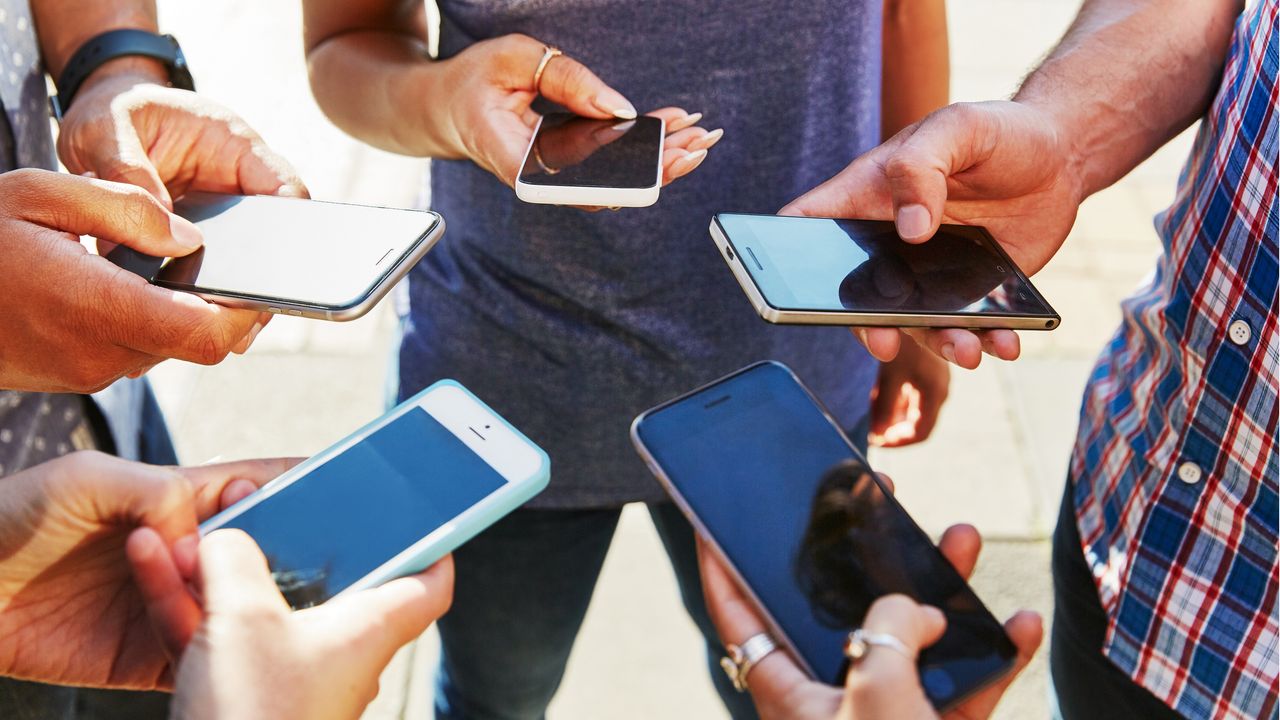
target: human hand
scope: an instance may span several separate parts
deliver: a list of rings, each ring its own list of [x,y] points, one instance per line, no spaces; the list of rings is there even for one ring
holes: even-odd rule
[[[768,654],[749,672],[749,689],[762,718],[766,720],[875,720],[937,717],[922,688],[915,665],[904,660],[896,668],[891,660],[869,663],[874,655],[895,653],[873,653],[851,670],[844,691],[811,679],[784,649]],[[722,640],[738,644],[767,629],[764,620],[708,545],[699,537],[699,561],[708,610]],[[1035,653],[1043,634],[1039,615],[1023,610],[1007,621],[1004,628],[1019,651],[1012,672],[977,693],[946,715],[957,720],[975,720],[988,717],[1003,694]],[[868,631],[898,631],[902,626],[917,622],[914,636],[897,635],[903,641],[915,640],[920,648],[938,640],[946,623],[936,609],[924,609],[902,596],[887,596],[874,603],[863,625]],[[966,580],[972,575],[982,541],[973,527],[959,524],[945,531],[938,548]]]
[[[872,397],[870,432],[873,443],[883,447],[898,447],[921,442],[929,437],[937,421],[941,407],[948,397],[950,377],[949,365],[914,343],[905,343],[895,358],[881,365]]]
[[[199,578],[207,616],[183,654],[177,670],[172,716],[186,720],[233,718],[261,718],[356,719],[377,693],[379,676],[399,648],[418,637],[449,608],[452,599],[453,565],[448,556],[423,573],[331,600],[319,606],[292,613],[270,576],[265,558],[249,536],[238,530],[218,530],[205,537],[199,544]]]
[[[441,112],[435,131],[441,138],[441,144],[451,150],[446,156],[471,159],[512,187],[540,116],[531,107],[538,94],[586,118],[627,120],[636,118],[636,109],[622,96],[578,62],[566,56],[554,57],[547,63],[538,87],[534,88],[534,74],[544,54],[544,44],[526,36],[514,34],[477,43],[440,65],[449,68],[444,81],[438,84],[446,96],[433,96],[426,101]],[[669,107],[649,113],[666,121],[667,136],[663,158],[663,185],[692,172],[705,158],[708,150],[723,134],[718,130],[709,133],[696,125],[702,114],[691,115],[681,108]]]
[[[123,244],[150,255],[177,256],[189,254],[201,244],[200,232],[193,224],[169,212],[149,193],[134,186],[37,170],[17,170],[0,175],[0,256],[5,258],[0,285],[0,337],[0,388],[52,392],[94,392],[127,375],[136,376],[165,359],[174,358],[213,365],[232,352],[244,352],[265,323],[261,313],[222,307],[189,294],[160,288],[88,251],[78,242],[81,234]]]
[[[51,683],[152,690],[169,684],[169,660],[147,619],[147,609],[133,579],[125,551],[126,538],[135,527],[147,527],[174,555],[191,557],[195,554],[197,523],[237,501],[296,462],[289,460],[248,461],[190,468],[157,467],[125,461],[95,452],[78,452],[7,477],[0,484],[0,675]]]
[[[70,172],[135,185],[154,195],[167,209],[173,209],[172,199],[192,190],[250,195],[258,194],[306,197],[308,192],[289,163],[269,148],[259,135],[231,111],[195,93],[156,84],[155,78],[134,72],[102,73],[95,73],[76,95],[75,102],[62,120],[58,143],[59,156]]]
[[[941,109],[855,160],[845,170],[784,208],[782,214],[847,218],[892,219],[904,240],[917,243],[927,241],[942,223],[984,225],[1028,276],[1040,270],[1060,248],[1072,226],[1084,192],[1077,163],[1048,113],[1013,101],[957,104]],[[984,352],[1005,360],[1015,360],[1021,352],[1018,337],[1012,330],[918,329],[865,328],[858,335],[875,358],[891,360],[899,350],[903,333],[948,361],[969,369],[977,367]]]

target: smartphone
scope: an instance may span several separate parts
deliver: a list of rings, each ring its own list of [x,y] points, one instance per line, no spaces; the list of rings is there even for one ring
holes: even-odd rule
[[[943,610],[948,622],[944,637],[920,653],[918,667],[926,696],[942,711],[1010,671],[1017,652],[1001,626],[927,536],[894,499],[822,405],[788,368],[775,362],[758,363],[640,415],[632,425],[633,443],[666,490],[728,567],[768,621],[771,631],[813,678],[831,685],[842,685],[848,666],[842,649],[849,632],[860,626],[870,604],[883,594],[902,593]]]
[[[662,179],[662,160],[665,138],[665,122],[660,118],[641,116],[633,120],[603,120],[586,118],[566,113],[551,113],[541,118],[528,147],[515,187],[517,197],[528,203],[613,207],[644,207],[657,203]]]
[[[194,253],[178,258],[154,258],[120,245],[104,257],[162,287],[193,293],[218,304],[280,314],[336,321],[353,320],[366,314],[425,254],[443,234],[444,221],[437,213],[267,196],[243,196],[192,192],[175,202],[175,213],[195,223],[204,233],[204,246]]]
[[[1050,331],[1060,325],[1060,317],[983,226],[943,225],[931,240],[915,245],[901,240],[892,222],[728,213],[714,216],[709,231],[731,270],[761,317],[772,323],[861,326],[995,328]]]
[[[285,598],[297,609],[423,570],[543,490],[549,481],[550,462],[545,452],[457,382],[446,380],[436,383],[328,449],[297,466],[200,526],[202,534],[221,528],[240,528],[258,543]]]

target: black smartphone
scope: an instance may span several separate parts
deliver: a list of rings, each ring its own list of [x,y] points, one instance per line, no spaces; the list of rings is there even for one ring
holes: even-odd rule
[[[517,196],[525,202],[547,204],[616,207],[644,207],[657,202],[662,181],[662,158],[665,142],[665,124],[661,118],[643,116],[630,120],[600,120],[563,113],[551,113],[542,118],[532,137],[515,186]]]
[[[785,365],[765,361],[641,414],[632,425],[632,441],[673,499],[723,559],[769,621],[773,633],[814,678],[832,685],[842,684],[848,668],[843,649],[849,631],[859,627],[872,601],[886,594],[901,593],[939,608],[948,619],[944,637],[920,653],[918,667],[925,694],[942,711],[1012,670],[1017,650],[999,623],[926,535],[901,507],[814,396]]]
[[[1060,325],[1060,317],[983,226],[942,225],[933,238],[917,245],[900,239],[893,222],[726,213],[715,215],[709,231],[743,290],[763,319],[773,323],[863,326],[997,328],[1050,331]]]
[[[353,320],[364,315],[422,258],[444,232],[444,221],[438,213],[269,196],[245,196],[192,192],[177,200],[174,212],[200,227],[205,244],[193,254],[173,259],[148,256],[120,245],[104,257],[162,287],[193,293],[218,304],[273,313],[337,321]]]

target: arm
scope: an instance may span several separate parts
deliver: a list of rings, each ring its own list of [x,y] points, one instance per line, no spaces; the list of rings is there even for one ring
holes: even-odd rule
[[[567,54],[549,60],[537,88],[532,81],[546,49],[541,41],[516,33],[479,42],[453,57],[435,61],[428,56],[424,3],[411,0],[304,0],[305,43],[313,91],[321,108],[334,123],[357,138],[383,149],[409,155],[472,160],[511,186],[539,116],[530,107],[539,94],[584,117],[634,119],[637,110],[619,93]],[[694,170],[720,135],[693,126],[698,118],[677,107],[653,112],[666,120],[669,134],[664,157],[665,183]]]
[[[948,103],[950,88],[950,69],[945,0],[885,0],[882,45],[883,60],[881,97],[882,113],[882,138],[886,140],[904,128]]]
[[[116,29],[135,29],[157,32],[158,24],[155,0],[116,0],[109,2],[98,0],[32,0],[31,7],[46,70],[56,80],[75,51],[84,43],[100,33]],[[167,81],[168,73],[160,62],[149,58],[121,58],[105,64],[86,80],[85,87],[102,77],[123,73],[133,74],[161,83]]]
[[[1082,199],[1116,181],[1204,112],[1215,91],[1235,18],[1244,6],[1240,0],[1089,0],[1060,44],[1027,80],[1013,101],[955,104],[933,114],[857,160],[831,180],[794,202],[787,211],[807,215],[893,219],[901,236],[911,242],[926,242],[942,222],[985,225],[1029,275],[1042,269],[1064,243]],[[923,331],[870,328],[861,337],[873,355],[885,361],[896,356],[903,331],[936,354],[962,367],[976,368],[983,352],[1011,361],[1021,352],[1016,333],[1006,330],[975,332],[956,329]]]
[[[1127,0],[1089,0],[1057,47],[1024,84],[1013,100],[1042,110],[1054,123],[1066,143],[1065,150],[1077,175],[1082,199],[1115,182],[1201,116],[1216,94],[1235,20],[1243,10],[1244,0],[1155,0],[1137,3]]]

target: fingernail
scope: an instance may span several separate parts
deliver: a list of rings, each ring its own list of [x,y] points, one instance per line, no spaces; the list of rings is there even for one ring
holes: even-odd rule
[[[952,343],[944,343],[941,348],[941,354],[947,361],[953,364],[957,364],[955,355],[954,344]]]
[[[694,169],[704,160],[708,153],[704,148],[690,153],[679,159],[672,165],[672,176],[681,176],[690,172]]]
[[[926,614],[931,616],[934,623],[945,623],[945,615],[939,608],[928,605],[922,605],[921,610]]]
[[[630,120],[622,122],[610,126],[612,130],[619,132],[626,132],[635,126],[635,120]]]
[[[668,133],[677,131],[697,124],[703,118],[703,113],[697,112],[671,122],[667,126]]]
[[[914,204],[901,207],[897,212],[896,225],[899,235],[904,239],[910,240],[922,237],[928,232],[931,224],[931,219],[928,211],[923,205]]]
[[[257,321],[248,334],[248,346],[252,346],[252,344],[258,335],[265,326],[265,322]]]
[[[690,149],[709,149],[715,145],[724,135],[724,130],[721,128],[712,131],[690,144]]]
[[[636,110],[628,101],[615,91],[611,90],[604,90],[594,97],[593,104],[602,111],[611,114],[616,118],[627,120],[635,119],[638,115]]]
[[[178,244],[184,247],[193,249],[198,248],[203,244],[203,237],[201,231],[194,224],[179,216],[170,214],[170,225],[171,235]]]

